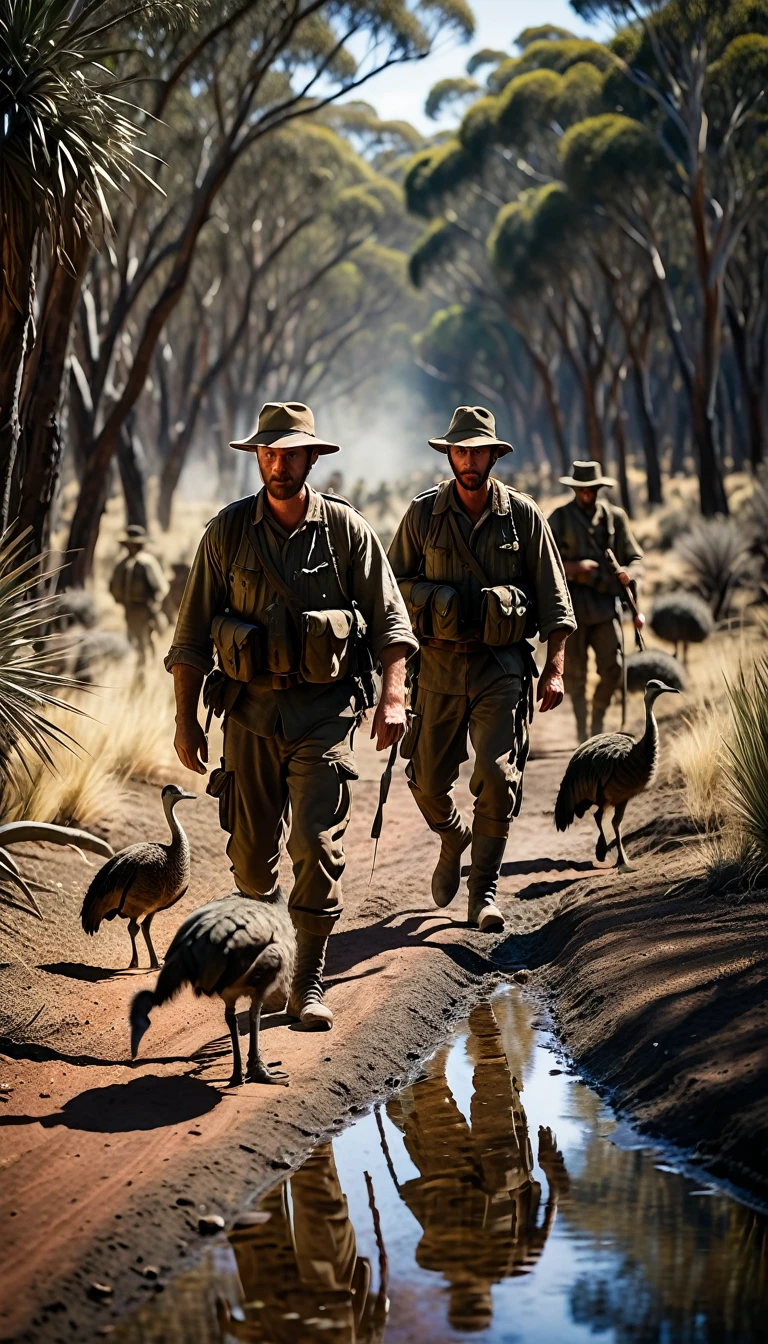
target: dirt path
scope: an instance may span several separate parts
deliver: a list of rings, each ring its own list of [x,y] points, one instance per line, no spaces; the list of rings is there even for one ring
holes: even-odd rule
[[[305,1034],[289,1027],[282,1018],[267,1019],[266,1058],[281,1061],[292,1079],[289,1090],[250,1086],[228,1093],[229,1051],[220,1005],[185,995],[156,1014],[138,1066],[127,1065],[127,1003],[148,977],[121,972],[130,952],[125,924],[115,920],[91,940],[81,933],[76,917],[89,874],[76,856],[31,849],[24,868],[51,885],[44,924],[24,922],[24,946],[5,940],[0,980],[2,1009],[16,1024],[28,1022],[41,1007],[26,1044],[0,1044],[3,1080],[11,1084],[0,1111],[3,1134],[0,1218],[5,1252],[0,1337],[22,1340],[88,1340],[100,1327],[156,1289],[141,1273],[142,1265],[159,1266],[163,1279],[194,1256],[200,1210],[231,1215],[279,1169],[293,1163],[319,1134],[402,1081],[495,972],[490,956],[497,942],[465,928],[465,893],[448,912],[436,912],[429,899],[429,879],[438,849],[411,800],[401,772],[394,779],[376,871],[369,886],[372,845],[368,837],[382,763],[367,742],[359,741],[360,776],[349,835],[344,917],[331,941],[328,974],[336,1025],[332,1034]],[[554,795],[573,740],[568,712],[537,721],[524,808],[508,846],[500,897],[515,933],[531,933],[552,918],[564,891],[592,864],[589,832],[558,836],[550,822]],[[167,944],[181,914],[229,888],[228,872],[214,804],[204,798],[184,811],[193,850],[193,880],[185,902],[153,926],[158,949]],[[158,833],[163,824],[155,789],[137,788],[111,841],[118,848],[137,835]],[[93,1280],[113,1287],[108,1305],[92,1302],[87,1294]],[[460,786],[465,806],[469,797],[464,778]]]

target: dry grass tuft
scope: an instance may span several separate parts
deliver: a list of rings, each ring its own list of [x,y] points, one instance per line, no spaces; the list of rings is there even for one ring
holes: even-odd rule
[[[75,719],[74,711],[57,711],[62,726],[74,734],[79,745],[75,757],[62,751],[54,752],[54,769],[32,765],[30,778],[19,761],[15,763],[12,782],[6,794],[4,820],[26,819],[87,826],[109,823],[118,815],[129,780],[136,779],[158,784],[175,781],[189,788],[199,787],[200,779],[180,765],[173,748],[174,706],[172,681],[159,661],[148,672],[143,685],[129,684],[98,690],[88,697],[85,707],[91,717]],[[211,732],[211,756],[215,756],[217,726]]]

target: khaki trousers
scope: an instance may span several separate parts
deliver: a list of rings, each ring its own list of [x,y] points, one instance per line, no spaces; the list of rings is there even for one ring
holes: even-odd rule
[[[357,777],[350,740],[355,720],[337,717],[314,726],[304,737],[288,742],[279,726],[273,737],[260,737],[228,719],[224,734],[223,779],[211,779],[212,790],[219,797],[221,825],[231,836],[227,849],[237,886],[246,895],[259,896],[272,892],[277,884],[282,840],[285,836],[294,872],[294,884],[288,903],[295,926],[323,936],[329,934],[342,909],[341,879],[345,864],[343,841],[351,810],[350,780]]]
[[[137,654],[139,665],[145,665],[151,657],[153,645],[152,638],[155,631],[155,622],[152,610],[144,604],[131,603],[124,607],[127,636],[129,642]]]
[[[605,712],[610,704],[612,697],[622,680],[622,633],[618,618],[590,624],[580,624],[575,632],[570,635],[565,645],[564,683],[566,692],[576,700],[584,700],[586,693],[588,654],[589,647],[593,649],[599,678],[593,698],[593,708]]]
[[[406,772],[413,795],[430,828],[437,833],[460,829],[462,824],[453,796],[453,789],[462,763],[468,759],[467,740],[471,742],[476,757],[469,788],[475,798],[473,832],[487,836],[504,837],[508,835],[521,778],[516,762],[518,747],[515,728],[515,710],[521,694],[521,677],[508,674],[499,678],[475,695],[449,695],[419,688],[414,719],[409,727],[401,753],[408,761]]]

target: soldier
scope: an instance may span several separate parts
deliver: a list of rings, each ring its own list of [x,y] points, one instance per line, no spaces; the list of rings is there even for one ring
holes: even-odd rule
[[[269,403],[262,408],[255,433],[231,447],[256,453],[264,490],[225,508],[209,525],[192,566],[166,667],[173,672],[177,707],[176,751],[187,769],[205,772],[207,739],[196,714],[203,678],[212,671],[214,644],[220,667],[208,680],[204,701],[225,717],[222,768],[213,771],[207,791],[219,799],[221,825],[230,835],[227,851],[239,891],[259,899],[277,893],[281,841],[285,832],[295,880],[288,904],[297,932],[297,962],[287,1011],[309,1029],[330,1029],[334,1016],[323,1000],[322,975],[327,939],[341,912],[341,878],[345,863],[342,841],[350,816],[350,780],[357,777],[351,742],[354,728],[373,699],[372,666],[380,662],[384,680],[371,731],[380,751],[396,744],[406,724],[404,699],[405,660],[417,645],[384,551],[370,526],[345,500],[320,495],[306,480],[319,455],[340,451],[315,435],[313,413],[302,403]]]
[[[624,587],[632,585],[635,592],[642,575],[643,553],[632,533],[625,510],[597,496],[600,488],[612,488],[617,484],[613,478],[603,475],[599,462],[573,462],[573,475],[559,479],[560,483],[574,489],[574,499],[551,513],[549,522],[563,560],[577,622],[577,632],[569,639],[565,654],[565,687],[572,700],[580,742],[603,731],[605,714],[622,677],[622,638],[620,597]],[[591,727],[588,733],[586,689],[588,650],[594,650],[599,680],[593,697]],[[606,558],[607,548],[611,550],[622,568],[617,576]],[[644,618],[634,620],[638,629],[642,629]]]
[[[532,678],[537,674],[531,646],[524,641],[537,630],[548,643],[546,663],[539,679],[537,696],[542,712],[556,708],[563,699],[563,647],[575,623],[562,564],[544,518],[533,501],[489,475],[494,462],[513,448],[496,436],[494,416],[483,407],[459,407],[444,438],[430,440],[431,447],[447,455],[455,477],[419,494],[408,508],[388,553],[422,648],[414,711],[402,749],[411,791],[430,828],[442,837],[440,856],[432,878],[432,896],[438,907],[447,906],[459,890],[462,852],[471,843],[468,922],[487,932],[502,929],[505,923],[494,898],[510,824],[522,803],[522,774],[528,750],[528,725],[533,709]],[[473,829],[466,828],[453,800],[453,787],[467,753],[467,734],[476,753],[470,788],[475,798]]]
[[[158,617],[164,600],[168,592],[168,584],[159,561],[145,547],[147,538],[145,529],[141,525],[130,524],[119,543],[127,549],[127,555],[116,564],[110,583],[110,592],[115,601],[124,608],[128,639],[137,654],[140,670],[146,666],[152,650],[152,635],[158,631]]]

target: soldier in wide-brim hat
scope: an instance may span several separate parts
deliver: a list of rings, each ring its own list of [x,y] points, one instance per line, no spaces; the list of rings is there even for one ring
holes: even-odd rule
[[[146,547],[147,539],[146,529],[138,524],[128,524],[118,543],[127,549],[127,554],[117,562],[110,579],[110,592],[115,601],[123,607],[128,640],[136,652],[139,670],[143,671],[152,654],[153,636],[158,632],[163,602],[168,592],[168,582],[159,561]]]
[[[411,723],[401,750],[411,791],[430,828],[441,838],[440,854],[432,879],[432,896],[437,906],[448,906],[460,886],[462,852],[471,844],[468,903],[468,922],[489,933],[504,928],[504,918],[496,902],[497,885],[511,821],[520,809],[536,668],[528,640],[536,631],[548,644],[546,663],[537,684],[541,710],[554,709],[562,699],[563,645],[575,623],[562,564],[546,521],[533,501],[489,475],[496,459],[513,451],[512,445],[497,435],[494,415],[483,406],[457,407],[447,433],[430,440],[431,447],[447,455],[454,478],[419,495],[410,505],[388,552],[420,642],[420,667]],[[465,826],[452,793],[461,765],[468,756],[468,737],[475,751],[470,787],[475,799],[472,827]]]
[[[197,551],[181,603],[174,641],[165,663],[174,676],[177,707],[176,751],[186,767],[204,773],[208,744],[197,714],[201,687],[206,676],[205,703],[224,718],[224,750],[220,769],[213,770],[207,791],[219,799],[221,825],[230,837],[227,849],[238,890],[253,898],[280,899],[278,872],[284,834],[295,876],[288,904],[297,933],[297,958],[287,1011],[307,1029],[330,1029],[334,1016],[324,997],[322,977],[327,940],[342,910],[343,839],[350,816],[350,784],[357,774],[351,743],[355,727],[374,700],[373,665],[382,668],[382,686],[371,729],[379,750],[394,746],[405,729],[405,660],[416,648],[404,606],[380,542],[365,519],[341,497],[319,494],[306,478],[319,455],[339,452],[339,446],[316,435],[313,412],[302,402],[274,402],[263,406],[254,432],[231,447],[256,454],[264,489],[223,509],[210,524]]]
[[[574,500],[556,509],[548,519],[562,556],[577,621],[577,632],[569,639],[565,655],[565,687],[572,700],[580,742],[603,731],[605,715],[622,677],[622,639],[620,599],[623,589],[632,583],[635,593],[642,574],[642,551],[633,535],[624,509],[598,496],[601,489],[615,488],[616,480],[605,474],[597,461],[575,461],[570,475],[560,478],[560,483],[574,490]],[[590,726],[587,699],[588,649],[593,649],[599,679],[593,696]],[[605,553],[610,548],[622,568],[618,576],[613,571]]]

